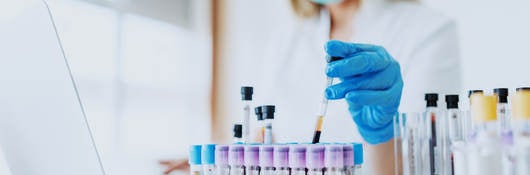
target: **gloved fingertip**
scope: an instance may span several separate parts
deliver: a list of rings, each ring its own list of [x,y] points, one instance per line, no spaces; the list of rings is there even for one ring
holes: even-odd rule
[[[326,43],[325,48],[326,53],[331,56],[345,56],[342,53],[344,49],[343,50],[344,46],[342,45],[346,44],[344,42],[337,40],[331,40]]]
[[[330,65],[328,65],[326,69],[326,75],[329,77],[334,77],[335,73],[335,69],[334,66]]]
[[[336,99],[336,94],[331,88],[327,88],[325,91],[325,95],[327,99]]]

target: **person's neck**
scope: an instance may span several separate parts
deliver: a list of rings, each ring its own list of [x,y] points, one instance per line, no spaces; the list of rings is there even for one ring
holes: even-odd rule
[[[329,35],[331,39],[341,40],[346,41],[350,40],[353,36],[353,20],[354,16],[358,9],[359,5],[359,0],[344,0],[342,3],[325,6],[329,9],[331,24],[330,29],[330,33]]]

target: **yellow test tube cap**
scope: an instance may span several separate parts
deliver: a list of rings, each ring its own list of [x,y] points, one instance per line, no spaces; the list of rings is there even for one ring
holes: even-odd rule
[[[498,99],[496,96],[492,95],[486,95],[478,93],[474,93],[476,94],[471,95],[470,99],[471,107],[471,113],[472,117],[475,122],[483,122],[496,121],[497,119],[497,103]]]
[[[513,95],[511,100],[512,104],[513,117],[519,119],[523,119],[527,120],[530,119],[530,88],[518,88],[516,93]]]

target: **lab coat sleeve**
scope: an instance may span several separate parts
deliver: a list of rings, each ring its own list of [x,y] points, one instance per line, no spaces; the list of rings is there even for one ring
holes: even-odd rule
[[[461,91],[461,71],[460,54],[457,31],[456,25],[454,21],[447,20],[447,21],[418,41],[410,54],[410,58],[405,63],[401,63],[403,68],[402,73],[404,81],[404,86],[400,108],[400,112],[419,112],[423,111],[425,107],[424,96],[425,93],[439,93],[440,97],[438,103],[439,107],[445,107],[444,94],[459,94]]]

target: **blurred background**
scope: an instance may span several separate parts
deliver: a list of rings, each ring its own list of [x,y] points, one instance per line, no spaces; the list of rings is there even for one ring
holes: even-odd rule
[[[102,155],[103,161],[108,165],[126,165],[137,168],[128,174],[158,174],[163,170],[156,162],[161,159],[185,157],[188,145],[194,143],[225,142],[231,137],[230,125],[239,114],[239,86],[244,85],[253,85],[257,73],[253,72],[254,64],[271,33],[271,28],[286,26],[298,20],[293,13],[287,0],[136,0],[48,0],[67,57],[73,72],[87,116],[94,132],[96,144]],[[528,65],[530,61],[526,52],[529,48],[530,32],[530,0],[421,0],[420,2],[457,20],[461,40],[464,89],[504,87],[513,88],[530,84]],[[0,175],[10,173],[0,153]],[[105,166],[108,172],[123,172],[128,170]]]

